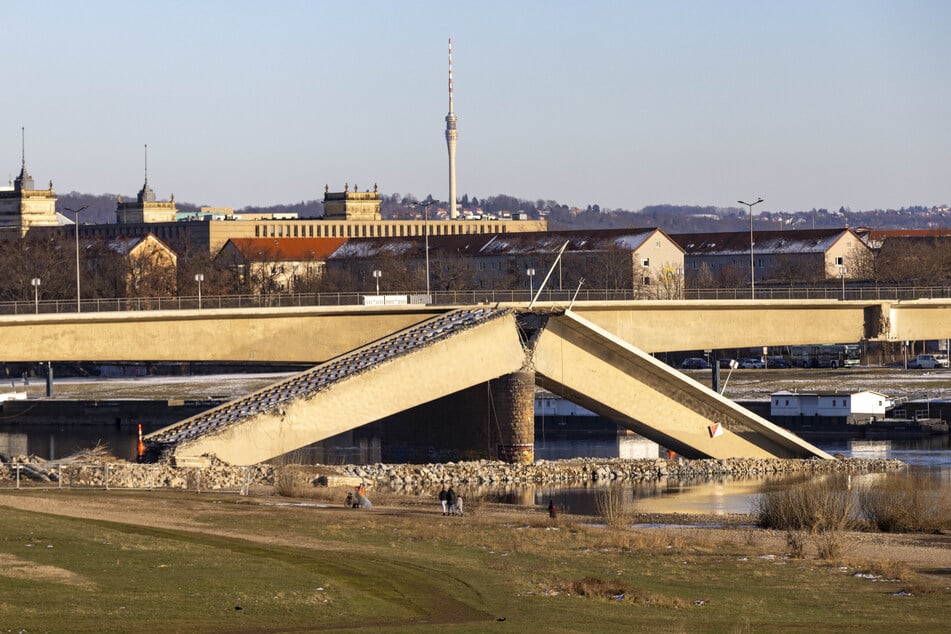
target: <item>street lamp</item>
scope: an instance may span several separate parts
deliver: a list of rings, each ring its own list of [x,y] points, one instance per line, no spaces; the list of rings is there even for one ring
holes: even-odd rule
[[[78,229],[79,225],[78,218],[78,213],[88,208],[88,205],[84,205],[77,209],[64,208],[64,211],[74,212],[74,227],[76,250],[76,264],[77,312],[81,312],[81,301],[80,278],[79,251]]]
[[[846,300],[845,289],[845,284],[844,279],[847,272],[847,267],[840,265],[839,267],[839,271],[841,283],[841,296],[842,300]]]
[[[536,272],[534,268],[527,268],[526,273],[530,279],[530,298],[534,297],[533,283],[533,279]]]
[[[34,288],[35,302],[35,311],[38,315],[38,290],[41,284],[41,279],[37,277],[38,278],[32,278],[31,284]]]
[[[379,270],[373,270],[372,275],[375,280],[376,288],[376,293],[378,296],[380,292],[379,287],[379,281],[383,273]]]
[[[752,203],[745,202],[741,200],[737,201],[741,204],[748,206],[749,210],[750,226],[750,251],[751,273],[751,299],[755,299],[755,280],[754,257],[753,247],[754,243],[753,228],[753,222],[752,207],[764,201],[760,196],[756,201]]]
[[[201,309],[202,305],[201,284],[204,279],[203,273],[197,273],[194,278],[198,285],[198,309]]]
[[[424,210],[424,229],[425,251],[425,265],[426,287],[426,294],[429,295],[431,286],[430,273],[429,249],[428,212],[429,207],[436,203],[430,195],[426,200],[417,203],[413,203],[413,206],[422,206]]]

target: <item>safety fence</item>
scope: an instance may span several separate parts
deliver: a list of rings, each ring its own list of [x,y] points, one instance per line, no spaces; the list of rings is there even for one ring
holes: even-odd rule
[[[862,284],[811,286],[775,286],[763,284],[757,285],[754,295],[749,287],[666,289],[646,287],[639,289],[544,289],[538,296],[538,301],[568,304],[572,301],[693,300],[775,300],[790,299],[811,300],[888,301],[951,298],[951,285],[889,286]],[[218,295],[134,298],[85,298],[79,303],[73,299],[0,302],[0,314],[57,314],[81,312],[93,313],[135,311],[339,306],[356,306],[368,303],[368,298],[381,297],[371,293],[343,292],[339,293],[294,293]],[[428,293],[430,305],[447,306],[491,303],[528,302],[535,296],[531,290],[502,290],[435,291]],[[387,294],[382,297],[407,296],[428,296],[421,291]]]

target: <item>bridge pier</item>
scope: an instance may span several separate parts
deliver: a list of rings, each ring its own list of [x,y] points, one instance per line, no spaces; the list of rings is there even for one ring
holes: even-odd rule
[[[499,441],[497,447],[498,459],[504,462],[530,464],[534,461],[534,400],[535,374],[533,370],[522,370],[490,381],[490,392],[493,406],[490,410],[490,416],[494,419],[499,435]]]

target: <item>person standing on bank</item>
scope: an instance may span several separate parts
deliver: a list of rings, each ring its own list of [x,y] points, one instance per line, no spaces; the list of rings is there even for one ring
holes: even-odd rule
[[[448,490],[446,495],[447,499],[446,499],[448,510],[449,515],[454,515],[455,513],[456,495],[454,490],[451,486]]]
[[[442,514],[443,516],[447,515],[447,491],[444,485],[438,495],[438,498],[440,502],[442,510]]]

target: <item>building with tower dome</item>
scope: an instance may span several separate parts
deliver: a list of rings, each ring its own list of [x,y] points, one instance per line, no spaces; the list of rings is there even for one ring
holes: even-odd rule
[[[123,202],[121,195],[117,198],[116,218],[119,225],[147,223],[175,222],[177,211],[173,194],[170,201],[158,201],[154,192],[149,185],[148,180],[147,145],[146,144],[145,169],[145,180],[142,188],[138,193],[136,201]]]
[[[21,172],[9,187],[0,188],[0,234],[9,237],[22,238],[32,227],[47,227],[60,225],[55,206],[57,201],[51,180],[47,189],[37,189],[33,178],[27,171],[25,164],[25,142],[21,163]]]

